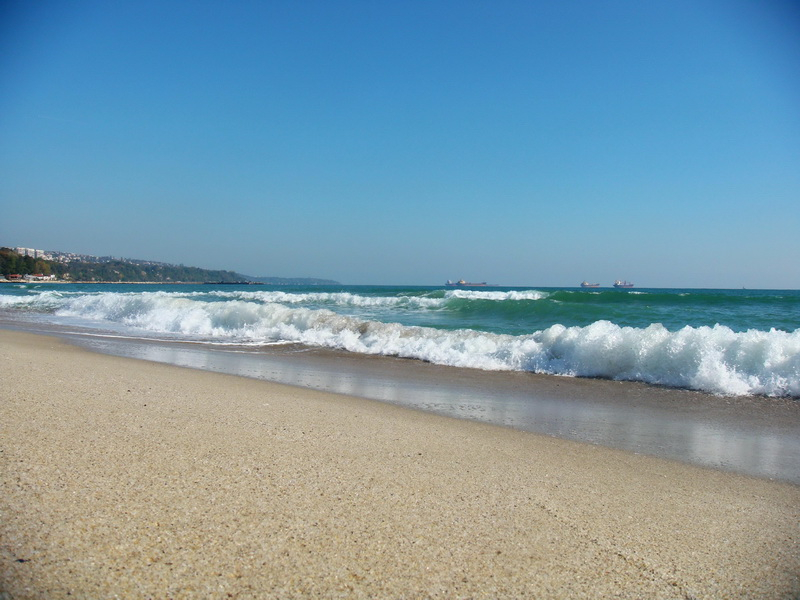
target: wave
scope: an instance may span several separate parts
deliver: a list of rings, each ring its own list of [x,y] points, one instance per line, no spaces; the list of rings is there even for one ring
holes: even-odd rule
[[[335,312],[329,309],[300,306],[302,293],[283,296],[283,292],[213,292],[225,301],[208,301],[209,293],[113,293],[77,294],[46,292],[27,296],[0,296],[0,305],[10,308],[51,312],[57,316],[120,326],[132,333],[168,334],[183,339],[253,345],[292,342],[364,353],[413,358],[445,365],[492,370],[512,370],[561,375],[628,380],[730,395],[756,394],[774,396],[800,397],[800,331],[752,330],[737,332],[725,326],[686,326],[674,332],[659,324],[643,327],[622,326],[603,319],[584,326],[553,325],[525,335],[500,334],[469,329],[448,330],[372,320]],[[392,300],[433,305],[437,303],[468,300],[491,301],[491,292],[453,291],[441,297],[399,297]],[[315,303],[366,303],[368,297],[345,293],[313,298]],[[528,292],[523,302],[535,302],[536,292]],[[368,299],[385,303],[386,297]]]
[[[424,308],[441,306],[443,299],[426,296],[413,296],[409,295],[397,296],[373,296],[357,294],[346,292],[309,292],[305,293],[272,291],[244,292],[236,291],[234,292],[212,292],[208,295],[213,297],[259,301],[257,302],[303,305],[321,305],[370,308],[377,307],[399,307]]]
[[[454,290],[443,292],[434,292],[419,294],[383,295],[367,295],[344,292],[307,292],[255,291],[212,292],[207,295],[222,298],[252,300],[262,302],[272,302],[284,304],[307,305],[321,305],[370,308],[377,307],[402,307],[432,309],[445,307],[455,300],[485,301],[495,303],[505,303],[517,301],[533,301],[547,298],[549,294],[535,290],[521,291],[482,291]]]
[[[331,307],[435,309],[470,305],[477,306],[523,303],[548,298],[548,293],[536,291],[487,292],[454,290],[454,291],[396,295],[365,295],[346,292],[304,292],[260,291],[214,291],[204,292],[101,292],[87,293],[79,291],[46,291],[26,296],[0,296],[0,304],[42,310],[58,307],[70,297],[101,298],[181,298],[202,301],[225,300],[238,300],[254,302],[315,307]],[[88,302],[102,302],[101,299]]]
[[[70,297],[131,297],[182,298],[200,301],[229,300],[239,300],[262,303],[274,303],[294,305],[371,308],[378,307],[394,308],[398,307],[423,308],[443,306],[446,301],[443,297],[427,296],[370,296],[344,292],[309,292],[305,293],[274,291],[218,291],[198,292],[99,292],[89,293],[78,291],[47,291],[25,296],[0,296],[0,305],[46,310],[47,308],[59,306]]]
[[[721,306],[739,306],[745,303],[749,305],[786,307],[796,305],[797,297],[791,292],[783,293],[767,292],[756,290],[731,290],[721,294],[719,290],[686,290],[678,292],[677,290],[619,290],[615,289],[567,290],[552,291],[548,297],[553,300],[578,304],[611,304],[634,305],[641,304],[654,305],[683,306],[687,305],[708,307]]]
[[[535,290],[515,291],[484,291],[462,290],[454,290],[445,292],[445,299],[453,299],[451,298],[474,300],[484,300],[496,302],[513,301],[521,301],[540,300],[549,297],[550,293]]]

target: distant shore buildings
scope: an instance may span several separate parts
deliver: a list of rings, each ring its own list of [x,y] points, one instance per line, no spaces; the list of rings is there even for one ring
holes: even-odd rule
[[[46,251],[32,248],[15,247],[11,249],[21,256],[26,256],[31,257],[35,259],[54,260],[51,253]]]
[[[57,262],[67,263],[67,262],[84,260],[88,258],[94,258],[72,253],[54,251],[50,251],[38,249],[21,247],[12,247],[11,249],[21,256],[31,257],[31,258]]]
[[[119,261],[142,265],[169,265],[169,263],[163,263],[155,261],[120,258],[108,256],[99,257],[97,256],[50,250],[45,250],[22,247],[11,247],[10,249],[22,256],[62,263],[78,262],[101,263],[106,263]]]
[[[0,282],[21,282],[44,281],[54,281],[57,279],[55,275],[35,274],[28,274],[24,275],[14,274],[10,274],[4,277],[0,274]]]

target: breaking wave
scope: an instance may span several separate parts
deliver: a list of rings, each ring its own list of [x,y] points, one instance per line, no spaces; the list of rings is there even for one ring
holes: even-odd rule
[[[491,370],[507,370],[636,381],[730,395],[755,394],[800,397],[800,330],[735,331],[726,326],[685,326],[672,332],[659,323],[643,327],[623,326],[601,319],[584,326],[553,325],[521,335],[479,331],[473,328],[445,329],[388,322],[335,312],[340,306],[410,306],[428,309],[464,300],[490,302],[507,299],[533,303],[547,296],[545,292],[479,292],[458,290],[413,296],[371,297],[348,293],[225,292],[77,293],[50,291],[21,296],[0,296],[1,308],[45,312],[59,317],[141,333],[166,334],[179,339],[249,345],[294,342],[314,346],[343,349],[353,352],[413,358],[444,365]]]

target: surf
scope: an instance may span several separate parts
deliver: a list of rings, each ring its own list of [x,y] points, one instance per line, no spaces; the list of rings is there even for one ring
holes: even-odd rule
[[[219,291],[81,292],[62,290],[0,296],[0,305],[7,310],[38,311],[63,319],[107,328],[129,335],[166,336],[171,339],[253,346],[287,343],[422,360],[449,366],[490,370],[525,371],[563,376],[607,378],[698,390],[719,394],[800,397],[800,329],[791,332],[777,329],[736,331],[726,325],[698,326],[685,325],[673,331],[658,322],[640,328],[597,318],[586,325],[568,325],[558,322],[520,334],[512,334],[459,325],[467,314],[477,321],[521,318],[545,306],[548,318],[554,317],[552,308],[562,306],[573,296],[562,292],[522,291],[449,291],[370,296],[352,292]],[[400,322],[403,311],[415,313],[438,312],[445,314],[443,327],[423,326]],[[369,318],[376,310],[385,311],[380,318]]]

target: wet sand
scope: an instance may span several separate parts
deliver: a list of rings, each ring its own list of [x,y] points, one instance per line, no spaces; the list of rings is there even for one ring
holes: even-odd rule
[[[795,399],[748,396],[722,397],[701,392],[654,386],[642,383],[553,376],[524,372],[487,371],[444,366],[414,360],[292,345],[265,346],[249,349],[241,347],[125,338],[57,329],[53,331],[77,344],[95,351],[290,384],[296,386],[379,400],[448,416],[479,421],[686,462],[697,465],[800,484],[800,403]]]
[[[800,595],[800,487],[466,420],[455,419],[350,396],[88,352],[52,338],[0,330],[0,359],[4,364],[0,409],[0,549],[2,593],[11,598],[120,597],[188,598],[339,597],[439,598],[500,597],[581,598],[791,598]]]

